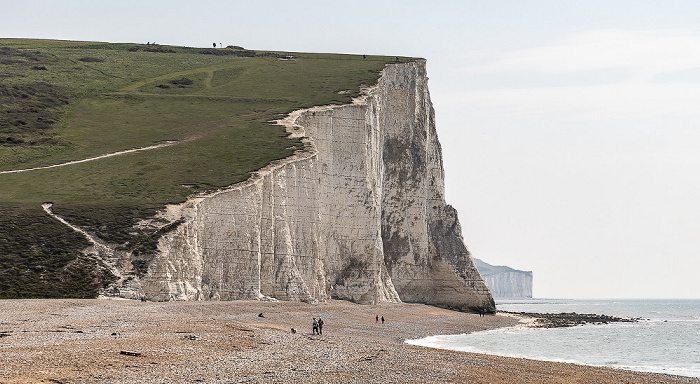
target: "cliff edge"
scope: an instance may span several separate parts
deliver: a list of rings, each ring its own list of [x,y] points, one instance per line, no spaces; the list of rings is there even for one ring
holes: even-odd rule
[[[151,300],[206,300],[273,299],[316,302],[331,298],[369,304],[384,302],[419,302],[460,310],[493,310],[496,306],[463,241],[456,211],[445,203],[441,148],[437,137],[424,60],[411,62],[387,65],[376,85],[366,90],[365,95],[348,105],[317,107],[293,113],[282,122],[291,134],[305,138],[307,148],[259,171],[247,181],[209,195],[193,198],[182,204],[169,206],[161,216],[180,225],[160,237],[157,255],[143,267],[139,277],[120,281],[109,290],[114,295]],[[123,268],[134,268],[125,259],[118,263]]]
[[[474,259],[475,264],[492,292],[493,297],[498,298],[532,298],[533,276],[532,271],[524,271],[518,270],[505,266],[495,266],[487,263],[479,259]]]

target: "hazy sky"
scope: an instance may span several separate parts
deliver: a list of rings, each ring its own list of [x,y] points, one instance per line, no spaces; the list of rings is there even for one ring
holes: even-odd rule
[[[210,47],[213,42],[253,49],[417,56],[426,58],[439,137],[442,141],[448,202],[457,208],[467,245],[475,256],[490,263],[533,271],[535,297],[576,298],[700,298],[700,19],[700,1],[565,1],[256,1],[20,1],[0,0],[0,36],[119,42],[135,42]]]

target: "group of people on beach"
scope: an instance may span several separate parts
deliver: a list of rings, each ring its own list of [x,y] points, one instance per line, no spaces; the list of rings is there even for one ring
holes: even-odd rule
[[[317,320],[317,318],[313,316],[312,323],[312,334],[315,335],[322,335],[322,333],[324,322],[320,316]],[[382,315],[381,317],[377,314],[375,318],[375,322],[378,323],[381,318],[381,323],[384,324],[385,320],[384,316]],[[296,332],[292,327],[292,333],[296,333]]]
[[[314,316],[312,323],[312,334],[315,334],[322,335],[322,331],[324,323],[324,321],[319,316],[318,321]]]

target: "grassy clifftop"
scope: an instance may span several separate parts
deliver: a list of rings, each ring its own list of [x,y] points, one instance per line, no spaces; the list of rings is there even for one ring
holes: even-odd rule
[[[36,40],[0,39],[0,172],[49,166],[162,143],[173,145],[60,167],[13,173],[0,173],[0,298],[29,297],[92,297],[111,277],[99,272],[98,261],[79,256],[87,241],[47,215],[40,206],[44,202],[54,202],[54,211],[107,241],[148,251],[144,244],[153,234],[133,232],[132,225],[168,203],[182,202],[192,194],[227,186],[247,179],[250,173],[303,147],[301,141],[289,139],[281,127],[268,123],[294,110],[315,105],[349,102],[362,84],[373,85],[385,64],[395,59],[387,57],[250,51],[232,48],[204,49],[151,45]]]

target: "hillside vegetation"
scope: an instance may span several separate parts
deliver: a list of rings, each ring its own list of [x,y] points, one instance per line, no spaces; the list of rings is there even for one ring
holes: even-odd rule
[[[301,141],[289,138],[282,127],[269,123],[296,109],[335,103],[346,103],[359,93],[360,85],[374,85],[384,64],[395,60],[388,57],[251,51],[237,48],[201,49],[171,46],[38,40],[0,39],[0,298],[53,297],[92,297],[113,278],[98,262],[80,254],[90,242],[43,212],[41,203],[53,202],[53,211],[104,240],[138,252],[154,252],[155,234],[136,231],[132,226],[140,219],[149,217],[166,204],[181,202],[191,195],[224,187],[247,179],[250,173],[303,147]],[[162,143],[172,145],[59,167],[12,173],[2,172],[54,165]]]

